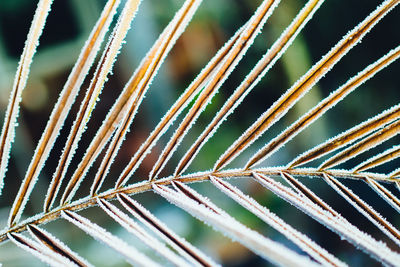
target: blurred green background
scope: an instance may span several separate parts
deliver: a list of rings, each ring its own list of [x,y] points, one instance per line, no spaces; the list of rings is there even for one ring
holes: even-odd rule
[[[51,111],[82,46],[104,5],[102,0],[55,0],[34,59],[28,84],[24,92],[19,122],[3,193],[0,197],[0,227],[5,226],[8,212]],[[247,0],[204,0],[194,18],[165,61],[143,102],[125,142],[102,189],[107,189],[113,186],[120,172],[163,115],[216,52],[251,15],[261,1]],[[288,50],[205,146],[191,166],[189,172],[208,170],[227,147],[264,111],[350,30],[369,14],[382,1],[327,0]],[[287,163],[298,154],[398,103],[400,99],[399,86],[400,62],[396,62],[362,86],[264,163],[263,166],[279,166]],[[182,0],[143,0],[110,79],[103,91],[68,173],[72,173],[111,106],[140,61],[183,2]],[[400,44],[400,8],[398,7],[386,17],[307,94],[280,122],[275,125],[228,167],[240,167],[258,148],[288,126],[311,107],[369,64]],[[227,266],[269,266],[262,259],[171,205],[153,193],[145,193],[135,197],[177,232],[199,247],[215,259]],[[163,176],[171,174],[180,158],[233,91],[290,22],[306,1],[296,0],[282,0],[251,48],[184,140],[165,170]],[[26,0],[0,0],[0,119],[2,123],[17,65],[37,2]],[[379,265],[334,234],[253,182],[238,179],[232,182],[293,225],[352,266],[370,266]],[[59,220],[44,226],[96,266],[123,266],[127,265],[119,255],[99,244],[68,223]],[[82,98],[91,78],[89,74],[41,175],[25,212],[26,217],[40,212],[46,191]],[[275,240],[279,241],[301,253],[299,249],[270,227],[223,195],[208,183],[192,185],[242,222]],[[378,239],[383,239],[392,249],[399,249],[323,182],[316,179],[303,178],[305,183],[352,222]],[[362,182],[348,181],[347,185],[380,211],[396,228],[400,223],[400,216]],[[40,262],[9,242],[0,248],[0,262],[8,266],[40,266]],[[96,207],[81,212],[120,237],[146,250],[146,248],[124,231]],[[132,182],[145,179],[163,147],[174,131],[174,126],[159,142],[137,172]],[[397,137],[339,167],[350,168],[357,163],[400,142]],[[87,195],[98,160],[82,185],[78,197]],[[385,173],[399,166],[400,161],[396,160],[374,170]],[[318,161],[308,166],[317,166]]]

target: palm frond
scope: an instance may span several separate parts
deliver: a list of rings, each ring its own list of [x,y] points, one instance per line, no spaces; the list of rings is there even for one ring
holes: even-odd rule
[[[385,0],[342,38],[275,101],[233,141],[222,134],[224,126],[229,128],[240,110],[252,110],[245,104],[251,92],[269,76],[293,47],[304,29],[314,22],[323,6],[324,0],[308,0],[291,21],[278,37],[256,62],[246,76],[240,78],[251,50],[259,46],[257,37],[263,30],[273,37],[270,26],[276,19],[276,10],[287,8],[285,0],[263,0],[252,4],[253,10],[249,19],[244,19],[226,41],[193,78],[149,134],[143,138],[136,130],[148,122],[139,115],[147,109],[145,98],[162,70],[172,68],[168,59],[182,52],[181,45],[202,7],[202,0],[185,0],[154,41],[115,99],[110,101],[101,123],[92,119],[102,103],[99,99],[113,72],[121,73],[121,66],[114,66],[126,40],[130,29],[140,30],[136,17],[140,5],[146,10],[147,1],[126,0],[120,9],[120,0],[107,0],[65,82],[35,149],[33,156],[14,197],[6,202],[8,217],[5,227],[0,233],[0,246],[8,240],[50,266],[93,266],[86,254],[65,242],[60,228],[58,233],[44,225],[56,221],[78,228],[124,258],[130,264],[144,266],[161,266],[168,264],[179,266],[218,266],[222,263],[215,248],[203,246],[179,231],[181,220],[172,215],[173,224],[168,224],[146,201],[147,196],[167,209],[195,218],[239,244],[261,259],[283,266],[346,266],[354,264],[326,243],[323,236],[309,230],[286,212],[274,207],[275,203],[287,203],[304,217],[297,219],[321,225],[362,252],[384,265],[398,266],[400,261],[400,231],[395,223],[400,211],[400,199],[394,189],[400,189],[400,168],[394,167],[400,157],[400,148],[395,138],[400,131],[400,104],[394,105],[367,120],[361,122],[332,138],[318,137],[303,154],[285,155],[288,142],[300,144],[299,137],[315,129],[317,121],[331,110],[355,94],[365,93],[358,89],[381,72],[393,67],[400,56],[399,45],[373,62],[336,89],[309,106],[306,113],[300,115],[293,111],[294,106],[307,99],[307,95],[342,59],[354,47],[386,16],[399,4],[400,0]],[[27,84],[31,64],[53,1],[39,0],[19,63],[6,112],[0,140],[0,194],[6,177],[4,197],[10,195],[13,188],[5,175],[15,134],[22,93]],[[208,149],[214,157],[205,160],[214,164],[195,172],[185,172],[202,158],[200,152]],[[279,238],[250,222],[248,218],[235,213],[236,208],[275,231]],[[42,210],[35,211],[30,218],[27,211],[37,194]],[[286,114],[298,116],[284,131],[275,129],[285,124]],[[43,173],[49,169],[55,165],[47,185]],[[236,168],[226,169],[236,158],[243,158]],[[396,211],[386,219],[388,212],[376,199]],[[268,130],[271,135],[266,141],[256,142]],[[195,224],[196,234],[202,235],[203,224]],[[229,146],[220,153],[210,146]],[[353,210],[343,212],[342,203]],[[202,126],[204,116],[212,117]],[[225,86],[234,89],[224,94]],[[129,155],[124,159],[119,158],[129,150]],[[136,147],[131,145],[132,138],[138,143]],[[75,98],[82,102],[74,107]],[[238,136],[233,129],[229,136]],[[107,35],[109,41],[101,47]],[[41,191],[48,193],[40,199]],[[58,155],[58,147],[65,147]],[[137,181],[128,184],[134,176]],[[299,167],[307,163],[312,167]],[[364,220],[375,228],[366,226]]]

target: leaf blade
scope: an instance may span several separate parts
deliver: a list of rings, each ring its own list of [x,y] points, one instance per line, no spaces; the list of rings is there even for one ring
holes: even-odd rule
[[[188,263],[174,253],[162,243],[160,241],[149,234],[140,226],[119,209],[110,203],[101,199],[97,198],[97,201],[99,205],[111,218],[117,222],[123,227],[138,238],[144,243],[166,259],[172,263],[177,266],[187,266]]]
[[[104,229],[85,218],[73,212],[67,211],[62,211],[61,214],[62,217],[75,225],[90,235],[94,238],[100,241],[109,246],[126,257],[130,262],[140,265],[149,266],[159,266],[159,265],[143,254],[127,244],[123,241],[117,237],[108,232]]]
[[[397,47],[373,63],[368,66],[362,71],[347,81],[344,85],[340,86],[337,90],[333,91],[330,95],[320,102],[313,108],[292,124],[284,131],[274,138],[251,157],[246,164],[245,169],[250,168],[264,160],[278,150],[298,134],[322,116],[322,115],[356,89],[367,80],[372,78],[377,73],[400,57],[400,46]]]
[[[20,59],[11,93],[9,103],[7,107],[6,113],[0,137],[0,196],[4,183],[4,178],[7,168],[12,143],[14,139],[16,125],[19,112],[19,104],[21,100],[22,92],[26,85],[28,79],[30,68],[36,49],[39,44],[39,39],[41,35],[52,4],[54,0],[40,0],[37,5],[34,17],[32,21],[24,48]]]
[[[32,240],[20,234],[11,233],[13,234],[8,234],[8,237],[14,244],[30,253],[42,261],[52,266],[76,266],[66,258],[43,246],[39,243]]]
[[[271,126],[287,113],[290,108],[312,88],[343,56],[363,38],[374,25],[399,3],[399,1],[392,1],[388,0],[384,2],[373,12],[343,38],[305,74],[290,88],[264,113],[229,147],[217,161],[214,166],[214,170],[219,170],[228,164],[235,158],[245,149],[258,138]]]
[[[333,167],[350,159],[355,157],[360,154],[374,147],[395,136],[400,133],[400,121],[396,121],[380,130],[363,139],[346,149],[328,159],[319,166],[319,169],[325,169]]]
[[[294,243],[305,252],[309,254],[310,256],[324,265],[331,266],[347,266],[345,263],[336,258],[305,235],[293,228],[283,220],[264,206],[262,206],[252,198],[246,195],[241,191],[227,182],[221,180],[221,179],[211,176],[210,179],[213,184],[231,198],[275,229],[278,231]]]
[[[48,247],[51,250],[55,251],[55,252],[60,254],[64,257],[71,261],[73,263],[78,266],[92,266],[85,260],[70,249],[63,243],[59,240],[46,231],[38,227],[33,225],[28,225],[28,229],[31,235],[44,245]]]
[[[172,203],[183,209],[195,217],[199,218],[201,221],[206,222],[222,232],[229,235],[232,238],[238,240],[247,247],[259,255],[277,264],[283,264],[289,266],[315,266],[315,264],[306,257],[302,256],[271,240],[264,237],[244,226],[231,217],[218,214],[201,204],[193,200],[189,197],[182,193],[179,193],[164,186],[153,184],[153,190],[165,198]]]
[[[137,202],[128,196],[124,194],[118,194],[117,197],[120,203],[134,216],[154,232],[164,240],[171,246],[176,250],[189,261],[195,265],[206,266],[215,266],[218,265],[210,259],[199,250],[184,239],[177,235],[162,222],[155,217],[152,213],[147,210]]]
[[[157,177],[179,145],[181,141],[193,125],[200,114],[205,108],[217,92],[219,88],[239,62],[252,44],[255,38],[280,1],[281,0],[264,0],[250,19],[244,29],[239,38],[227,55],[227,58],[223,62],[211,80],[202,91],[174,134],[170,139],[154,165],[149,175],[149,180],[152,181]]]
[[[177,176],[183,173],[193,160],[203,146],[208,140],[217,130],[224,121],[236,108],[269,70],[281,56],[291,44],[302,29],[318,9],[323,2],[318,0],[310,0],[292,21],[292,22],[264,55],[235,91],[229,98],[224,105],[205,129],[181,159],[175,170],[174,175]]]
[[[144,96],[157,72],[164,60],[176,41],[183,32],[203,0],[190,0],[185,3],[168,26],[171,30],[170,34],[165,34],[165,41],[156,51],[157,56],[150,64],[145,74],[141,79],[139,84],[135,91],[138,90],[136,97],[130,99],[126,105],[128,106],[128,112],[123,116],[122,121],[112,139],[105,157],[104,157],[99,170],[92,185],[91,192],[92,195],[97,193],[108,172],[109,169],[116,156],[120,146],[121,146],[126,134],[130,127],[141,102],[143,100]]]
[[[105,6],[101,15],[84,46],[77,61],[74,66],[55,106],[41,138],[37,146],[36,151],[32,159],[25,180],[28,176],[32,184],[41,170],[40,166],[44,164],[61,128],[72,105],[86,74],[93,62],[108,28],[119,4],[119,0],[109,0]],[[54,198],[58,191],[59,182],[52,180],[47,193],[43,211],[48,211],[51,207],[54,201]]]
[[[275,181],[260,173],[253,172],[253,177],[263,186],[275,193],[275,194],[304,212],[338,234],[359,249],[361,248],[369,253],[373,257],[382,262],[386,262],[389,264],[394,264],[400,259],[400,255],[389,248],[383,243],[374,239],[369,235],[363,232],[349,222],[339,214],[336,212],[334,214],[311,201],[308,197],[303,197],[285,186]]]
[[[92,85],[90,86],[84,101],[78,114],[71,133],[68,138],[65,149],[56,172],[57,172],[56,176],[65,176],[66,170],[78,144],[79,140],[85,129],[86,124],[90,117],[92,111],[95,105],[103,87],[107,80],[107,76],[111,71],[115,60],[121,48],[127,33],[135,16],[141,0],[131,0],[126,2],[117,24],[115,27],[113,35],[104,52],[103,58],[98,65],[98,71],[96,71],[94,80],[92,80]],[[62,196],[61,203],[62,205],[71,200],[79,186],[81,181],[70,180]]]

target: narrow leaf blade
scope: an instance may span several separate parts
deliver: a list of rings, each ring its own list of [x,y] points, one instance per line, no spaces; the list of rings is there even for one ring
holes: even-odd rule
[[[359,124],[331,139],[307,151],[300,155],[296,158],[290,163],[287,165],[291,168],[299,166],[311,161],[319,158],[327,154],[343,147],[349,144],[355,140],[362,138],[367,135],[376,130],[400,118],[400,105],[396,105],[391,108],[369,119],[364,122]]]
[[[33,255],[42,261],[52,266],[60,266],[58,267],[67,266],[76,266],[66,258],[55,252],[43,246],[39,243],[32,240],[20,234],[12,234],[8,234],[8,238],[19,247],[25,250]]]
[[[74,252],[70,249],[63,243],[52,235],[46,231],[34,225],[29,225],[28,228],[30,234],[34,237],[40,242],[46,246],[50,249],[61,255],[69,260],[73,263],[78,266],[91,266],[88,262]]]
[[[259,255],[279,265],[296,266],[315,266],[316,264],[305,257],[301,256],[278,243],[271,240],[246,227],[231,217],[221,215],[201,204],[193,200],[185,194],[177,192],[167,188],[167,187],[154,184],[152,189],[172,203],[183,209],[198,219],[211,225],[221,232],[226,234],[235,240],[239,241],[244,245]]]
[[[55,175],[65,176],[66,171],[76,149],[79,141],[85,129],[86,124],[97,101],[103,87],[107,80],[107,76],[111,72],[115,60],[124,42],[124,39],[131,25],[141,0],[133,0],[131,1],[127,1],[120,17],[108,46],[106,48],[103,55],[103,59],[99,62],[98,69],[95,74],[84,101],[82,104],[76,120],[73,125],[73,129],[70,134],[57,170],[57,174]],[[71,179],[68,184],[62,196],[61,203],[64,204],[72,199],[82,180],[77,180]]]
[[[267,209],[266,207],[262,206],[252,198],[246,195],[237,188],[219,178],[213,177],[211,175],[210,179],[216,187],[259,218],[281,233],[316,260],[322,264],[328,266],[347,266],[347,265],[332,255],[313,241],[310,238],[293,228],[279,217]]]
[[[146,209],[137,202],[128,196],[124,194],[118,194],[118,199],[123,206],[134,216],[164,240],[171,246],[176,250],[189,261],[195,265],[208,266],[216,266],[217,264],[213,262],[210,258],[205,255],[199,250],[184,239],[175,234],[175,233],[162,222],[156,218],[153,214]]]
[[[228,164],[235,158],[245,149],[265,132],[270,127],[284,116],[294,104],[304,96],[334,65],[353,47],[362,40],[362,39],[372,28],[381,19],[400,2],[387,0],[351,31],[340,41],[318,62],[302,77],[264,113],[243,133],[241,137],[234,142],[223,154],[218,160],[214,166],[214,170],[219,170]]]
[[[133,263],[140,265],[149,266],[159,266],[159,265],[143,254],[127,244],[123,241],[117,237],[108,232],[104,229],[85,218],[73,212],[67,211],[62,211],[61,213],[62,217],[75,225],[90,235],[94,238],[104,243],[118,252],[124,256],[128,260]]]
[[[265,0],[262,3],[248,22],[245,28],[231,50],[228,52],[226,60],[224,60],[210,81],[203,90],[171,138],[154,165],[149,176],[149,180],[153,180],[157,177],[179,145],[181,141],[193,125],[200,114],[205,108],[217,92],[220,87],[240,61],[249,48],[253,43],[255,38],[263,26],[278,4],[280,0]]]
[[[176,41],[183,32],[195,13],[202,1],[203,0],[190,0],[192,1],[187,1],[177,13],[175,17],[167,27],[171,29],[171,32],[167,35],[165,35],[165,40],[156,52],[156,57],[151,61],[145,74],[140,80],[140,82],[134,90],[138,92],[134,95],[135,97],[130,98],[126,104],[128,108],[123,117],[122,121],[112,139],[106,154],[102,161],[100,168],[97,173],[91,189],[91,194],[93,195],[97,193],[108,172],[109,169],[116,156],[119,149],[123,142],[138,109],[152,81],[161,65],[169,52],[172,48]]]
[[[104,200],[97,198],[97,201],[100,207],[113,219],[148,246],[166,259],[172,263],[177,266],[187,266],[187,263],[174,253],[162,243],[160,241],[149,234],[140,226],[119,209],[110,203]]]
[[[287,28],[278,39],[259,61],[256,65],[226,102],[219,112],[215,115],[213,119],[182,158],[179,163],[175,171],[174,175],[177,176],[183,173],[193,160],[203,146],[216,131],[219,127],[244,99],[247,95],[258,83],[262,78],[283,54],[313,15],[323,2],[319,0],[310,0],[298,14]]]
[[[341,163],[345,162],[350,159],[355,157],[360,154],[374,147],[395,136],[400,133],[400,121],[397,121],[369,136],[346,149],[339,153],[328,159],[323,163],[319,167],[320,170],[324,169],[331,168],[340,164]]]
[[[349,94],[356,89],[367,80],[373,77],[377,73],[400,57],[400,46],[390,51],[390,52],[375,62],[371,64],[362,71],[348,81],[315,106],[315,107],[305,114],[262,148],[254,155],[248,161],[245,168],[250,168],[264,160],[275,152],[303,130],[314,122],[330,109],[345,98]]]
[[[341,183],[336,179],[328,174],[324,174],[324,178],[327,183],[348,202],[367,218],[369,220],[374,224],[391,239],[398,245],[400,245],[400,232],[390,223],[384,218],[374,209],[366,203],[348,188]]]

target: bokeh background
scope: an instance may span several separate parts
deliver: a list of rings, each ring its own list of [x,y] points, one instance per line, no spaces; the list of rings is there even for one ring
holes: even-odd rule
[[[9,210],[51,111],[85,40],[104,6],[104,0],[55,0],[31,68],[30,78],[23,94],[17,131],[3,193],[0,197],[0,227],[5,226]],[[174,102],[216,52],[251,15],[261,0],[204,0],[194,18],[165,61],[142,104],[103,188],[110,188],[130,158]],[[187,172],[209,170],[221,153],[264,111],[350,30],[368,15],[382,1],[370,0],[327,0],[284,55],[255,88],[203,149]],[[298,154],[398,103],[400,99],[399,84],[400,62],[395,62],[362,86],[264,163],[263,166],[278,166],[286,164]],[[143,0],[114,68],[114,72],[104,89],[68,173],[72,173],[111,106],[140,61],[183,2],[182,0]],[[280,122],[275,125],[236,160],[229,167],[240,167],[262,145],[288,126],[311,107],[369,64],[400,44],[400,8],[398,7],[387,16],[306,95]],[[153,193],[145,193],[134,197],[179,233],[225,266],[269,266],[262,259],[173,206]],[[172,173],[180,158],[233,91],[290,22],[306,1],[298,0],[282,0],[251,48],[184,140],[162,175],[167,176]],[[2,123],[18,61],[21,54],[37,2],[28,0],[0,0],[0,122]],[[378,264],[333,233],[284,202],[254,182],[237,179],[232,182],[324,247],[353,266],[373,266]],[[59,220],[44,226],[96,266],[127,266],[126,262],[117,254],[93,240],[78,229],[67,223]],[[74,105],[36,186],[24,215],[29,216],[40,212],[46,191],[81,101],[91,78],[92,69]],[[226,197],[209,183],[192,185],[239,220],[269,237],[301,252],[280,234]],[[317,179],[301,178],[305,183],[353,223],[398,251],[397,247],[323,182]],[[397,228],[400,224],[400,216],[361,181],[346,181],[347,185],[380,211]],[[7,266],[42,266],[41,262],[8,242],[0,250],[0,262]],[[95,207],[81,213],[147,252],[151,252],[114,223],[99,208]],[[174,126],[159,142],[136,173],[131,182],[145,179],[163,147],[174,131]],[[339,167],[351,168],[357,163],[398,143],[400,138],[396,137]],[[78,192],[78,196],[87,196],[98,160]],[[387,173],[399,166],[400,161],[396,160],[374,170]],[[308,166],[317,166],[318,161]]]

